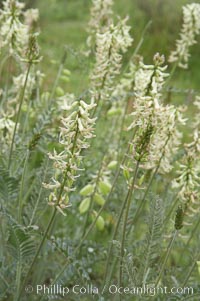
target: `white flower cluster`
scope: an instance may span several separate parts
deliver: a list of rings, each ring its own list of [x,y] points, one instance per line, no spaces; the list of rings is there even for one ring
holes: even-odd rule
[[[111,18],[113,14],[112,5],[113,7],[113,0],[93,0],[93,5],[91,8],[89,26],[89,31],[91,34],[95,34],[98,32],[102,33],[111,24],[112,20]]]
[[[188,66],[188,60],[190,55],[189,52],[189,48],[196,43],[196,39],[195,41],[196,35],[200,34],[200,4],[196,3],[192,3],[187,5],[183,7],[183,24],[180,35],[180,39],[176,41],[176,50],[171,52],[169,59],[169,62],[177,62],[178,66],[182,68],[187,68]]]
[[[24,14],[24,21],[25,25],[27,25],[29,29],[30,32],[31,30],[37,22],[39,18],[39,13],[38,9],[29,9],[25,11]]]
[[[173,156],[176,152],[178,150],[178,146],[181,144],[182,134],[178,129],[178,125],[184,125],[186,121],[182,116],[182,115],[178,108],[176,108],[172,105],[165,106],[160,106],[159,110],[158,119],[158,125],[156,129],[152,138],[151,145],[151,150],[149,154],[149,161],[147,162],[145,167],[149,169],[154,168],[158,163],[161,158],[159,172],[162,173],[166,173],[170,171],[173,167],[172,160]]]
[[[167,66],[161,67],[164,61],[164,57],[157,54],[154,57],[154,65],[145,65],[142,60],[139,63],[139,67],[135,73],[135,87],[134,85],[135,99],[133,105],[133,111],[131,114],[133,117],[133,121],[127,130],[129,130],[138,126],[142,127],[146,127],[149,121],[149,117],[155,115],[159,112],[161,92],[165,78],[169,75],[165,71]]]
[[[4,47],[8,46],[9,52],[11,54],[16,54],[21,56],[25,48],[28,43],[29,35],[33,23],[37,21],[39,13],[37,9],[31,9],[24,12],[23,11],[25,4],[20,2],[16,0],[7,0],[3,2],[3,9],[0,10],[0,49]],[[20,21],[23,16],[25,19],[25,25]]]
[[[161,101],[162,94],[161,90],[165,82],[165,78],[169,75],[165,71],[167,67],[162,65],[164,62],[164,57],[157,54],[154,57],[154,65],[145,65],[141,60],[140,67],[135,74],[135,99],[133,105],[133,112],[131,113],[133,121],[128,128],[128,130],[135,128],[136,132],[132,143],[133,147],[133,152],[135,160],[140,160],[144,169],[153,169],[159,164],[159,168],[160,172],[168,172],[172,167],[170,163],[173,153],[175,152],[180,141],[181,136],[177,129],[177,123],[184,123],[185,121],[177,110],[172,106],[164,106]]]
[[[101,99],[105,100],[109,98],[111,94],[115,87],[114,82],[116,77],[120,72],[121,67],[122,63],[122,56],[121,52],[125,53],[130,45],[131,46],[133,40],[129,34],[130,28],[127,24],[127,18],[119,21],[117,25],[111,24],[109,28],[103,33],[97,33],[96,38],[96,61],[93,72],[91,76],[92,84],[92,93],[97,104]]]
[[[182,204],[184,205],[184,215],[189,216],[190,218],[194,216],[200,209],[199,204],[199,200],[200,194],[199,196],[200,176],[199,177],[200,169],[200,141],[199,132],[195,129],[193,141],[189,144],[185,144],[185,149],[186,153],[182,159],[181,163],[179,163],[179,168],[177,174],[178,174],[177,178],[173,181],[172,186],[174,188],[178,188],[179,192],[178,194]],[[184,224],[187,225],[186,221]]]
[[[81,151],[89,147],[87,140],[94,137],[94,131],[93,127],[95,123],[96,118],[90,118],[90,112],[96,105],[92,103],[87,105],[83,100],[78,101],[80,102],[75,101],[71,107],[72,111],[70,115],[65,118],[61,118],[60,136],[59,143],[63,149],[60,153],[54,150],[53,154],[49,153],[49,158],[54,161],[54,166],[56,170],[55,175],[52,179],[51,183],[47,184],[43,184],[45,188],[52,190],[49,199],[49,205],[55,206],[61,213],[65,215],[63,209],[69,206],[68,199],[68,193],[75,190],[72,186],[74,182],[79,175],[76,174],[79,169],[79,164],[82,158]]]

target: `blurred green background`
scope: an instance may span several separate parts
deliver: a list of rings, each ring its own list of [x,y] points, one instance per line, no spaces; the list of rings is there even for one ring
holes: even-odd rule
[[[46,82],[50,84],[53,80],[60,60],[63,52],[64,45],[69,46],[69,53],[66,66],[72,73],[70,82],[64,85],[69,92],[79,92],[87,89],[88,73],[91,63],[90,61],[85,61],[84,56],[79,53],[84,50],[87,37],[87,25],[89,20],[90,8],[93,1],[89,0],[27,0],[27,5],[33,7],[38,7],[40,12],[40,27],[41,31],[40,40],[41,51],[43,56],[42,67],[46,74]],[[130,50],[128,56],[133,52],[139,41],[143,30],[148,21],[152,19],[152,23],[145,37],[144,42],[140,50],[140,54],[144,56],[145,63],[148,64],[152,62],[152,58],[155,52],[164,53],[167,59],[170,52],[175,46],[175,40],[179,37],[182,21],[182,6],[194,2],[186,0],[114,0],[114,10],[117,15],[123,16],[130,15],[129,23],[132,28],[131,33],[134,39],[133,47]],[[198,36],[198,44],[191,48],[191,56],[188,70],[184,70],[178,69],[173,78],[172,85],[179,88],[199,90],[200,76],[200,62],[199,58],[200,52],[200,40]]]

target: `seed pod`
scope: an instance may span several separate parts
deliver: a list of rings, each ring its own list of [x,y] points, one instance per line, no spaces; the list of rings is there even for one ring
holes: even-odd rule
[[[94,199],[95,201],[98,205],[103,206],[105,204],[105,200],[100,194],[96,193],[95,192]]]
[[[105,195],[109,193],[111,189],[112,186],[111,185],[108,181],[100,181],[99,184],[99,188],[101,193]]]
[[[198,270],[199,276],[200,274],[200,261],[195,262],[197,263]]]
[[[121,108],[112,108],[107,112],[107,116],[111,116],[109,117],[121,114],[122,111]]]
[[[117,161],[112,161],[107,165],[109,166],[107,166],[109,170],[111,170],[115,169],[117,165]]]
[[[139,178],[138,183],[140,187],[142,185],[144,181],[145,175],[144,174]]]
[[[90,204],[91,199],[90,198],[87,198],[83,199],[79,206],[79,210],[80,214],[82,214],[88,211]]]
[[[90,184],[87,185],[81,189],[80,194],[80,195],[85,196],[87,196],[93,193],[94,189],[94,185]]]
[[[71,74],[70,70],[66,69],[64,69],[63,72],[63,74],[68,76],[71,75]]]
[[[102,216],[99,216],[96,222],[96,226],[98,230],[103,231],[105,226],[105,222]]]
[[[57,87],[56,90],[56,95],[59,97],[63,96],[65,94],[63,89],[61,87]]]
[[[61,76],[60,79],[64,82],[68,83],[70,81],[69,77],[65,76]]]
[[[129,180],[130,178],[130,173],[128,169],[123,169],[123,174],[126,180]]]

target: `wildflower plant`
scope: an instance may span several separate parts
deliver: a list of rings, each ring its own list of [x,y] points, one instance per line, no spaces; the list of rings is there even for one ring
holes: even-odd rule
[[[178,195],[180,202],[180,204],[177,210],[177,214],[182,208],[182,214],[183,218],[181,225],[181,226],[188,225],[192,225],[192,219],[194,215],[199,213],[199,184],[200,180],[199,173],[199,159],[200,145],[199,134],[197,130],[194,133],[193,141],[185,146],[185,154],[183,158],[182,157],[182,162],[179,163],[178,176],[173,183],[173,187],[179,190]]]
[[[188,66],[188,62],[190,55],[189,51],[191,46],[195,44],[196,44],[196,36],[199,35],[200,31],[200,23],[199,18],[200,8],[200,4],[198,3],[193,3],[187,5],[183,7],[183,23],[180,35],[180,39],[176,41],[176,50],[172,51],[169,57],[169,61],[170,63],[177,62],[178,66],[182,68],[187,68]]]
[[[95,123],[96,118],[90,118],[90,112],[96,105],[92,103],[88,104],[82,100],[73,103],[71,107],[72,112],[66,117],[61,119],[60,133],[59,138],[59,143],[62,145],[63,149],[59,154],[56,150],[51,154],[49,154],[49,158],[54,161],[55,175],[52,180],[49,184],[44,184],[45,188],[52,190],[52,191],[49,197],[49,205],[55,206],[61,213],[65,215],[63,210],[69,206],[69,193],[75,190],[73,184],[78,176],[79,177],[78,171],[80,170],[79,165],[82,157],[81,153],[83,149],[87,149],[89,146],[87,140],[94,137],[93,133],[94,129],[93,127]]]
[[[129,32],[131,27],[127,25],[127,18],[121,20],[120,18],[116,26],[112,23],[102,34],[101,32],[96,34],[96,45],[95,64],[94,69],[91,75],[91,79],[92,85],[91,92],[95,102],[98,104],[102,101],[104,102],[108,100],[114,89],[113,85],[117,76],[119,75],[122,64],[122,54],[120,53],[125,53],[131,45],[133,40]]]

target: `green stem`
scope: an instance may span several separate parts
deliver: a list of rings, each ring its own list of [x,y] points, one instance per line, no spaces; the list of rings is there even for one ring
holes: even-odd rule
[[[124,209],[126,206],[126,209],[123,222],[122,236],[121,240],[120,255],[120,261],[119,278],[119,287],[121,287],[122,283],[123,260],[124,256],[124,248],[126,236],[126,230],[128,218],[131,202],[132,197],[136,180],[139,167],[140,161],[137,161],[137,162],[133,178],[131,186],[128,191],[126,198],[124,202]],[[123,214],[123,211],[122,212]]]
[[[180,255],[179,259],[179,263],[183,257],[184,258],[186,251],[187,250],[188,250],[189,245],[192,239],[198,228],[200,224],[200,219],[199,219],[196,225],[192,231],[189,238],[188,239],[184,248]]]
[[[176,230],[173,235],[168,246],[165,257],[160,269],[155,285],[155,287],[157,287],[161,278],[165,267],[171,251],[176,237],[178,233],[178,231]]]
[[[199,254],[194,261],[187,275],[186,276],[186,277],[181,287],[185,287],[194,269],[196,265],[196,261],[197,262],[199,258]]]
[[[165,154],[165,148],[168,143],[168,142],[170,138],[170,136],[168,136],[168,138],[166,140],[163,151],[159,160],[156,168],[153,173],[144,194],[141,202],[140,205],[137,210],[135,214],[134,219],[132,223],[133,224],[135,224],[137,221],[140,215],[141,210],[142,210],[145,205],[147,201],[146,197],[147,197],[149,191],[152,183],[155,178],[156,175],[160,167],[161,162]],[[130,229],[131,231],[131,228]]]
[[[176,194],[174,199],[173,200],[173,204],[165,219],[164,218],[164,222],[163,225],[166,226],[166,224],[170,217],[172,213],[176,207],[179,200],[177,194]]]
[[[16,279],[16,291],[15,300],[18,300],[18,298],[20,290],[20,283],[22,268],[21,257],[17,263]]]
[[[164,86],[167,86],[168,82],[169,83],[173,76],[175,72],[178,65],[178,62],[177,62],[173,65],[172,70],[169,77],[167,79]]]
[[[20,224],[22,220],[22,215],[23,199],[23,195],[24,185],[26,173],[27,165],[29,157],[29,150],[27,150],[26,153],[24,165],[23,170],[21,182],[19,196],[19,203],[18,218]]]
[[[129,62],[131,62],[133,58],[137,55],[144,41],[144,37],[147,31],[151,25],[152,24],[152,20],[148,21],[148,22],[144,28],[143,33],[142,31],[141,37],[131,57],[124,70],[124,73],[126,73],[126,70],[127,72],[129,66]]]
[[[20,95],[19,106],[16,118],[14,130],[12,139],[10,151],[8,165],[9,170],[10,168],[11,162],[13,149],[14,145],[15,137],[18,124],[20,117],[21,110],[24,99],[25,92],[28,79],[29,74],[31,67],[31,63],[29,63],[28,66],[26,74],[25,80],[22,91]]]
[[[64,66],[67,56],[67,51],[65,48],[63,56],[61,60],[61,62],[59,66],[59,67],[54,83],[51,93],[49,97],[49,106],[52,103],[54,95],[55,95],[56,88],[58,84],[59,80],[63,70]]]
[[[118,143],[118,145],[117,150],[118,148],[117,155],[117,159],[119,160],[120,153],[121,147],[121,142],[123,130],[124,125],[125,121],[126,113],[127,113],[128,105],[129,103],[127,99],[126,104],[123,114],[120,128],[120,133]]]
[[[200,224],[200,217],[195,227],[192,231],[190,236],[187,241],[186,246],[186,247],[189,246],[190,243],[192,239],[198,228]]]

